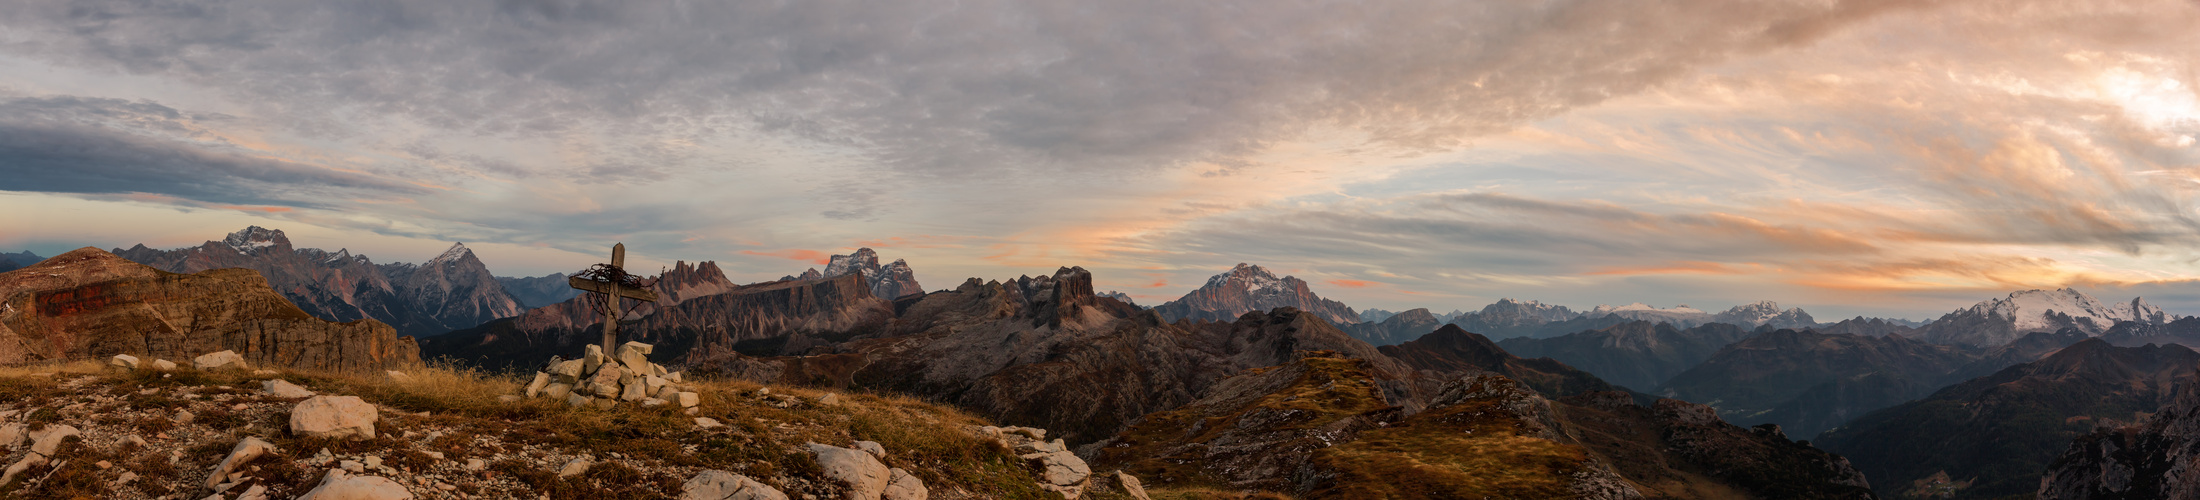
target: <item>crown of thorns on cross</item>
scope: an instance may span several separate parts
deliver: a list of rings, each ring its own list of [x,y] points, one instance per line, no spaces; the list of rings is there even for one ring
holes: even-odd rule
[[[616,284],[620,287],[649,290],[653,290],[665,273],[661,268],[658,279],[645,279],[637,275],[630,274],[620,267],[608,264],[596,264],[575,274],[574,277],[595,282]],[[599,313],[622,312],[621,317],[642,306],[647,301],[638,301],[634,306],[619,312],[616,307],[617,295],[591,291],[587,295],[600,297],[592,303]]]

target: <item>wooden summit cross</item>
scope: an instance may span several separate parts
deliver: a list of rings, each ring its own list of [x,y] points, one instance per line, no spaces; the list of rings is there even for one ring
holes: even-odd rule
[[[657,301],[657,296],[648,284],[643,284],[624,271],[624,243],[617,243],[612,249],[611,262],[607,265],[599,265],[569,278],[569,285],[573,288],[602,296],[597,308],[604,314],[603,341],[602,350],[607,355],[613,353],[617,336],[618,321],[625,311],[620,307],[621,299],[630,298],[645,302]]]

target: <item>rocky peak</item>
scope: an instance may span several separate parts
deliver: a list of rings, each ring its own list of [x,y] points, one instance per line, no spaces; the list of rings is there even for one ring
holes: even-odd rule
[[[1484,307],[1479,313],[1487,320],[1495,321],[1509,319],[1517,321],[1540,320],[1534,322],[1562,321],[1575,318],[1580,315],[1564,306],[1551,305],[1532,300],[1517,300],[1509,298],[1501,298],[1500,300]]]
[[[274,248],[281,252],[292,252],[292,244],[281,230],[263,228],[258,226],[250,226],[242,230],[227,235],[222,242],[228,247],[240,253],[251,254],[266,248]]]
[[[454,244],[441,254],[425,263],[421,266],[426,267],[441,264],[454,264],[469,258],[474,258],[474,254],[461,242],[454,242]]]
[[[1808,313],[1799,308],[1791,308],[1783,311],[1776,302],[1767,300],[1745,305],[1737,306],[1714,316],[1711,321],[1752,328],[1760,326],[1770,325],[1776,328],[1801,328],[1813,326],[1817,323]]]
[[[1333,324],[1345,325],[1358,322],[1359,314],[1343,304],[1332,300],[1323,299],[1311,292],[1306,282],[1291,276],[1278,277],[1261,266],[1240,263],[1229,271],[1213,276],[1200,288],[1175,301],[1162,304],[1153,310],[1172,320],[1183,319],[1229,321],[1247,312],[1270,310],[1283,307],[1292,307],[1315,314]]]
[[[810,268],[795,278],[802,280],[814,280],[823,278],[823,274],[815,268]]]
[[[906,261],[898,259],[887,265],[881,266],[876,252],[865,246],[850,255],[832,255],[826,268],[821,274],[814,270],[807,271],[797,279],[813,279],[830,278],[850,274],[860,274],[875,296],[888,300],[924,292]]]
[[[727,277],[714,261],[707,261],[691,264],[683,260],[676,262],[674,267],[660,276],[655,289],[660,295],[660,303],[667,305],[680,303],[693,298],[729,292],[739,287]]]
[[[823,273],[824,277],[835,277],[854,272],[864,272],[867,279],[880,268],[878,256],[874,250],[865,247],[847,255],[835,255],[830,258],[829,263]]]

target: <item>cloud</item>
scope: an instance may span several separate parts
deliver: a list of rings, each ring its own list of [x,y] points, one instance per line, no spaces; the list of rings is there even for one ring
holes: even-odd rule
[[[1371,281],[1344,279],[1335,279],[1325,281],[1327,284],[1343,288],[1366,288],[1381,285],[1384,283]]]
[[[330,167],[282,160],[233,144],[200,125],[202,121],[219,121],[226,117],[195,115],[147,101],[56,96],[0,99],[0,176],[8,179],[4,189],[14,191],[92,194],[152,193],[208,203],[302,207],[328,207],[320,195],[360,191],[391,195],[417,193],[421,189],[408,183]]]
[[[794,249],[773,251],[741,251],[740,254],[747,255],[777,257],[792,260],[803,261],[821,265],[830,263],[831,254],[812,250]]]
[[[6,50],[62,65],[117,68],[223,90],[280,114],[296,128],[342,130],[348,115],[397,117],[433,128],[477,135],[544,135],[578,131],[650,134],[770,133],[832,147],[854,147],[898,172],[955,176],[1009,170],[1141,168],[1197,161],[1226,163],[1318,123],[1365,131],[1374,144],[1407,149],[1440,147],[1644,89],[1736,55],[1807,44],[1841,27],[1929,2],[1637,2],[1618,0],[1491,4],[1469,9],[1441,0],[1365,3],[1143,0],[1097,4],[1063,1],[759,2],[650,3],[482,2],[363,3],[50,1],[16,5]],[[654,162],[609,162],[588,171],[649,177],[665,175]],[[863,218],[861,210],[835,210],[828,216]]]

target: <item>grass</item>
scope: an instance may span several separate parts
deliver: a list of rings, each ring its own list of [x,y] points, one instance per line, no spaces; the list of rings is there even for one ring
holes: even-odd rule
[[[1584,470],[1589,453],[1580,448],[1527,435],[1521,422],[1495,398],[1471,400],[1420,413],[1391,426],[1365,431],[1353,442],[1315,452],[1315,464],[1339,475],[1328,488],[1313,492],[1314,496],[1354,498],[1432,499],[1461,498],[1562,498],[1574,496],[1568,485],[1573,474]]]
[[[884,461],[921,478],[938,498],[1046,498],[1025,462],[997,443],[975,437],[964,427],[990,424],[968,413],[907,397],[859,393],[839,395],[837,406],[816,403],[826,392],[798,387],[764,386],[740,380],[689,380],[701,397],[698,415],[686,415],[675,404],[649,408],[627,403],[610,410],[578,409],[546,398],[504,402],[498,396],[520,393],[525,379],[438,362],[405,372],[411,379],[400,383],[383,375],[299,371],[110,371],[97,362],[37,367],[0,367],[0,405],[39,409],[19,418],[60,422],[65,416],[52,410],[85,393],[121,398],[113,407],[164,416],[186,408],[196,416],[190,427],[203,426],[225,436],[196,443],[185,456],[219,458],[242,437],[260,437],[278,446],[279,454],[253,462],[258,477],[275,492],[296,495],[318,480],[318,468],[298,464],[324,448],[335,455],[379,455],[387,466],[417,472],[474,458],[491,461],[490,471],[476,473],[556,498],[663,498],[700,468],[720,469],[748,475],[797,497],[838,495],[803,445],[813,442],[849,447],[856,440],[878,441],[890,452]],[[374,439],[332,440],[293,436],[287,432],[288,411],[230,411],[231,403],[295,403],[258,392],[261,380],[285,379],[321,394],[353,395],[385,408]],[[142,477],[135,485],[148,493],[193,495],[204,464],[171,462],[166,453],[133,453],[119,446],[102,457]],[[79,470],[95,461],[64,453],[68,466],[25,496],[36,498],[100,498],[118,470]],[[82,409],[69,412],[80,426],[102,421],[147,435],[186,430],[165,418],[98,416]],[[586,474],[565,478],[527,458],[583,455],[599,458]],[[99,378],[74,391],[33,373],[91,374]],[[696,430],[694,416],[714,417],[729,427],[709,432]],[[460,490],[479,497],[503,494],[461,483]]]

